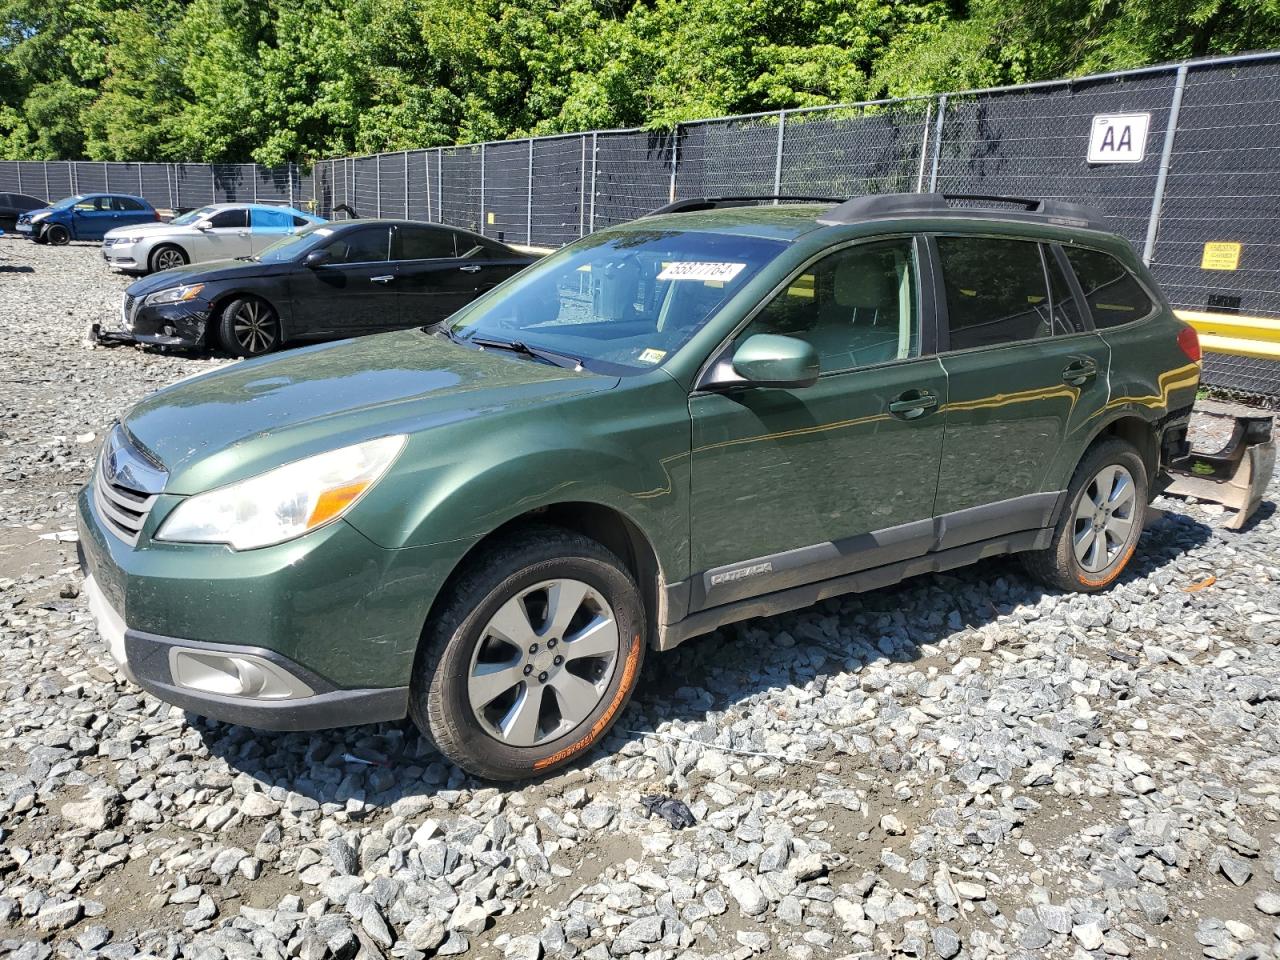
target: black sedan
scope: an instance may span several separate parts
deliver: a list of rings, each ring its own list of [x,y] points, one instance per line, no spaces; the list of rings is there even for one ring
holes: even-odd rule
[[[21,214],[34,210],[41,209],[47,205],[47,201],[31,196],[19,193],[0,193],[0,229],[7,231],[13,231],[17,219]]]
[[[239,357],[261,355],[291,342],[364,334],[429,324],[446,317],[535,260],[499,242],[458,228],[412,221],[357,220],[316,225],[279,241],[255,256],[187,265],[157,272],[130,285],[125,293],[119,330],[97,330],[98,338],[179,347],[219,346]]]

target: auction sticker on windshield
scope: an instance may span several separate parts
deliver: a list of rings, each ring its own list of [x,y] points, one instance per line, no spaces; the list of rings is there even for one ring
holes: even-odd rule
[[[732,280],[746,265],[745,263],[684,261],[667,263],[657,277],[657,281],[672,280],[684,280],[705,282],[712,281],[726,282]]]

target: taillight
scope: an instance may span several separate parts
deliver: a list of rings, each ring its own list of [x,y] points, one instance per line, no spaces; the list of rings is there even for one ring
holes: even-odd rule
[[[1185,326],[1178,332],[1177,339],[1178,346],[1191,361],[1199,363],[1203,357],[1198,335],[1195,329],[1189,326]]]

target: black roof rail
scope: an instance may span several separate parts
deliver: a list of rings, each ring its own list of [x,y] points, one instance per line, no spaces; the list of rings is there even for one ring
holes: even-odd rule
[[[781,202],[842,203],[847,198],[839,198],[801,195],[747,195],[743,196],[689,198],[672,202],[656,209],[644,216],[654,216],[675,213],[693,212],[725,208],[747,206],[777,201]]]
[[[978,216],[984,213],[998,212],[1002,218],[1043,222],[1101,230],[1108,229],[1104,215],[1095,208],[1066,201],[978,194],[893,193],[865,195],[848,199],[818,217],[818,223],[831,225],[856,223],[868,220],[924,216]],[[1002,209],[1008,206],[1019,208],[1014,210]]]

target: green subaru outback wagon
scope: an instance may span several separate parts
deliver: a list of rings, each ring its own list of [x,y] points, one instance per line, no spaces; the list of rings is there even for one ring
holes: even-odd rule
[[[826,204],[691,200],[585,238],[537,263],[437,326],[335,343],[237,364],[157,392],[133,408],[111,432],[78,508],[88,598],[112,655],[140,687],[196,714],[260,728],[298,730],[411,717],[446,756],[483,778],[522,779],[574,760],[605,735],[635,688],[647,649],[662,651],[719,626],[1003,554],[1022,552],[1033,575],[1059,590],[1100,590],[1117,579],[1132,555],[1165,464],[1182,452],[1201,358],[1195,332],[1178,320],[1133,252],[1092,210],[1063,203],[886,194]]]

